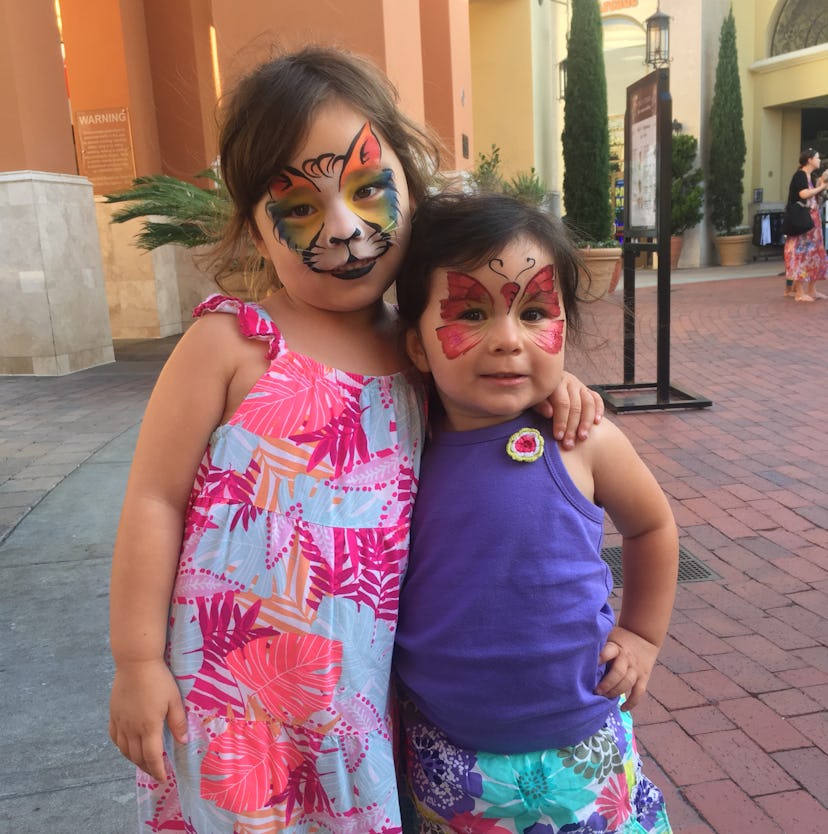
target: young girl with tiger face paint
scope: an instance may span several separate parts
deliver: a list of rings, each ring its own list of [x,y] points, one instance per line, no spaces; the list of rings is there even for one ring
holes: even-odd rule
[[[382,297],[394,280],[407,246],[412,212],[436,166],[436,151],[426,134],[401,114],[388,81],[366,61],[334,49],[308,48],[264,64],[242,80],[226,107],[220,141],[222,174],[234,208],[219,254],[219,269],[243,266],[252,253],[254,303],[216,295],[197,307],[196,320],[169,358],[146,409],[127,488],[113,559],[111,590],[111,641],[116,670],[111,699],[110,735],[124,755],[138,766],[139,830],[228,834],[242,831],[400,834],[401,824],[392,746],[390,667],[424,427],[422,391],[399,347],[397,313]],[[571,436],[591,424],[597,404],[573,377],[558,388],[554,425]]]
[[[362,114],[342,102],[334,101],[322,105],[309,129],[304,145],[296,156],[268,185],[267,190],[254,210],[254,239],[258,250],[273,266],[286,296],[294,302],[339,312],[370,308],[392,283],[406,245],[412,204],[401,163],[387,141]]]
[[[412,522],[409,567],[401,595],[394,663],[404,701],[405,763],[411,793],[422,820],[420,831],[554,834],[573,831],[670,832],[661,792],[642,774],[628,710],[642,699],[670,620],[678,565],[677,531],[666,497],[623,433],[606,420],[594,429],[588,443],[561,449],[531,406],[561,383],[567,328],[577,329],[577,258],[559,221],[508,196],[491,195],[437,195],[418,204],[408,254],[396,281],[408,352],[416,367],[431,378],[436,396]],[[623,538],[624,586],[618,624],[610,605],[611,573],[600,556],[605,510]]]

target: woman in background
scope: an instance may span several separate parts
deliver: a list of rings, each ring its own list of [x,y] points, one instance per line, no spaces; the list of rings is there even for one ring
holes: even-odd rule
[[[828,264],[821,226],[819,206],[828,186],[828,170],[815,182],[812,174],[820,167],[820,153],[810,147],[801,153],[799,159],[800,166],[793,176],[789,187],[788,204],[798,201],[804,202],[808,205],[814,225],[812,229],[802,234],[787,237],[784,247],[786,274],[790,289],[786,288],[786,295],[793,295],[796,301],[809,303],[828,296],[816,290],[816,282],[825,279],[828,272]]]

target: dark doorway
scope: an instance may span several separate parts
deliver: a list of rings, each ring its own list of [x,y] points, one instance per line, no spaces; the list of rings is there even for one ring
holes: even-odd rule
[[[822,158],[828,158],[828,108],[806,108],[802,111],[801,124],[801,149],[812,148],[819,151]]]

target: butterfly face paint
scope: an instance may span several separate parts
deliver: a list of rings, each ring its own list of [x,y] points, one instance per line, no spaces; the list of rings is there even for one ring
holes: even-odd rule
[[[269,186],[265,207],[275,238],[300,255],[304,264],[315,272],[332,274],[340,279],[355,279],[367,274],[392,245],[401,218],[398,188],[392,168],[384,164],[381,143],[367,121],[354,137],[345,153],[327,152],[303,161],[299,167],[288,167]]]
[[[486,335],[487,329],[498,315],[517,316],[526,321],[526,335],[547,353],[556,354],[562,349],[564,323],[554,280],[554,267],[550,264],[539,269],[523,287],[519,280],[512,280],[502,272],[503,260],[495,259],[488,264],[489,271],[506,280],[500,284],[497,296],[493,295],[480,280],[464,272],[446,271],[448,294],[440,301],[441,319],[446,323],[437,329],[437,334],[447,358],[454,359],[475,347]],[[534,259],[527,259],[533,261],[516,278],[534,269]],[[522,315],[525,310],[530,310],[529,315]]]
[[[547,326],[539,327],[534,333],[535,342],[549,354],[556,354],[560,352],[563,346],[563,338],[564,322],[561,318],[561,310],[558,294],[555,288],[554,275],[554,269],[551,265],[547,265],[532,277],[524,293],[524,303],[528,306],[536,305],[547,311],[558,320],[548,322]]]
[[[409,331],[407,338],[408,351],[419,370],[430,372],[445,411],[446,425],[455,430],[492,425],[514,417],[548,397],[563,377],[565,318],[556,283],[556,272],[548,252],[531,240],[518,238],[498,253],[498,257],[475,269],[441,269],[432,275],[428,301],[416,330]]]

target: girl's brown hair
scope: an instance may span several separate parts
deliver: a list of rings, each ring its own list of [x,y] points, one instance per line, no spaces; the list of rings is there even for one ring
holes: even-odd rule
[[[264,195],[271,181],[287,166],[302,144],[318,109],[330,101],[344,102],[366,117],[388,143],[401,162],[411,197],[417,202],[424,197],[439,165],[439,145],[429,132],[407,117],[399,108],[396,90],[386,76],[369,60],[334,47],[310,46],[265,62],[241,80],[224,105],[219,145],[222,176],[232,201],[233,209],[225,234],[214,251],[212,261],[218,280],[244,263],[247,282],[254,297],[260,297],[280,285],[271,263],[264,264],[252,248],[251,231],[255,207]]]
[[[475,194],[453,193],[436,194],[423,200],[415,211],[408,251],[398,274],[396,292],[399,315],[405,329],[416,327],[428,301],[432,277],[438,269],[476,269],[494,258],[509,244],[519,238],[527,238],[546,251],[552,259],[555,269],[555,280],[566,314],[568,335],[576,335],[581,323],[577,302],[578,278],[583,265],[567,230],[559,218],[508,195],[484,192]]]

